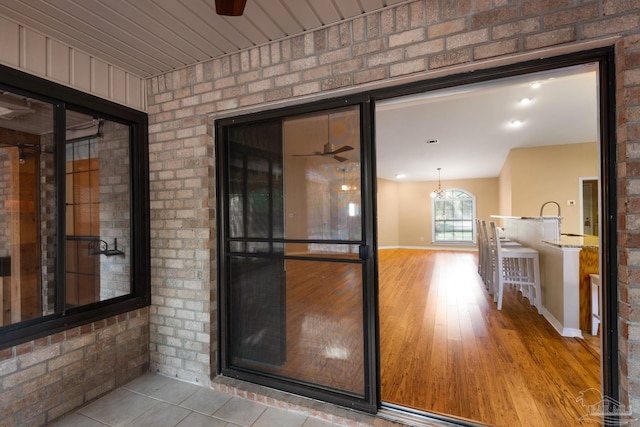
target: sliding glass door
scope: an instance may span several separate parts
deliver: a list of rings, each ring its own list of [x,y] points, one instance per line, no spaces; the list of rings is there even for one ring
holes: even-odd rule
[[[368,133],[361,131],[369,116],[368,104],[355,102],[350,105],[272,117],[218,122],[219,205],[221,234],[219,245],[221,266],[219,273],[222,316],[221,370],[224,374],[374,412],[377,406],[375,355],[375,299],[371,279],[373,268],[370,255],[373,229],[369,206],[371,197],[363,191],[363,178],[368,172],[362,158],[368,155]]]

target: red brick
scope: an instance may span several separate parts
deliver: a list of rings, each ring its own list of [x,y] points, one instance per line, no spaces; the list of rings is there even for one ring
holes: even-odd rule
[[[473,55],[474,59],[478,60],[483,59],[505,55],[517,52],[519,48],[519,43],[518,39],[510,39],[474,47],[473,51]]]
[[[636,10],[640,7],[640,1],[636,0],[603,0],[603,13],[605,16],[617,14],[620,14],[631,11]]]
[[[461,32],[467,30],[467,20],[463,18],[453,20],[437,24],[431,25],[427,27],[427,37],[431,39]]]
[[[543,33],[525,37],[525,50],[532,50],[572,42],[576,40],[576,33],[574,27],[569,27]]]
[[[594,22],[585,23],[583,27],[583,37],[587,39],[623,33],[623,32],[636,29],[640,26],[638,13],[606,19],[605,19]]]
[[[66,340],[67,340],[80,336],[80,328],[74,328],[66,331],[65,334]]]
[[[429,69],[436,69],[449,66],[456,65],[464,63],[469,62],[471,58],[470,51],[466,49],[450,52],[444,52],[446,53],[432,55],[429,59]]]
[[[472,28],[475,29],[480,27],[491,26],[500,23],[502,23],[516,19],[518,16],[517,6],[510,6],[508,7],[500,8],[478,13],[472,16]]]
[[[531,15],[539,15],[543,14],[570,6],[573,4],[573,0],[532,0],[524,3],[522,7],[522,13],[524,16]]]
[[[599,14],[598,3],[593,3],[582,6],[549,14],[544,16],[544,24],[545,28],[549,28],[554,27],[591,20],[598,18]]]
[[[16,346],[15,347],[15,352],[16,356],[19,356],[27,353],[31,351],[32,349],[32,342],[28,342],[26,343],[20,344]]]
[[[8,347],[10,348],[7,348],[0,350],[0,361],[6,360],[12,358],[13,356],[13,347]]]

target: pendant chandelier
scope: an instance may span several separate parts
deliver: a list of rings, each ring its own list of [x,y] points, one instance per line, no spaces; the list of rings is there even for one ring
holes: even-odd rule
[[[438,172],[438,188],[432,192],[431,191],[430,197],[433,198],[443,198],[447,196],[447,194],[446,190],[442,189],[441,186],[440,174],[441,168],[437,168]]]

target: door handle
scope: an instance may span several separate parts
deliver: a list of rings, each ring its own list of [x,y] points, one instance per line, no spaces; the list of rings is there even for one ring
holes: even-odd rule
[[[363,260],[367,260],[369,257],[369,249],[367,245],[360,245],[359,248],[359,258]]]

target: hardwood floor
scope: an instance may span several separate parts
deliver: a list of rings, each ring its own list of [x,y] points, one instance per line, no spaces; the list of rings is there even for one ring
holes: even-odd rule
[[[596,339],[562,338],[516,289],[505,290],[503,309],[499,312],[477,273],[477,253],[401,249],[379,250],[379,263],[381,362],[382,401],[426,411],[445,414],[499,426],[577,426],[586,409],[577,400],[582,392],[592,389],[590,396],[595,404],[599,398],[600,380],[600,358]]]

